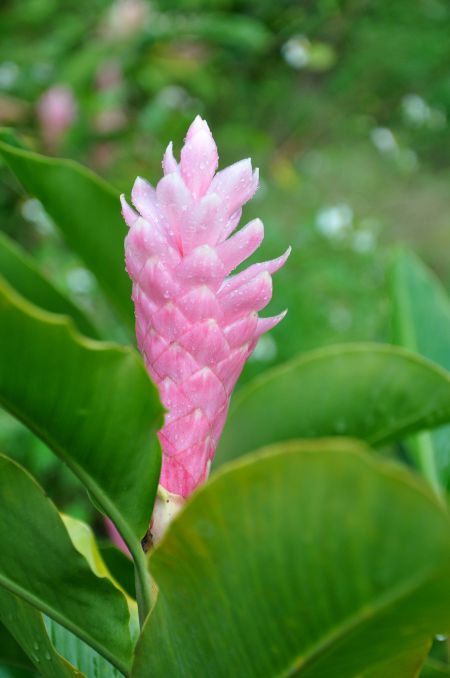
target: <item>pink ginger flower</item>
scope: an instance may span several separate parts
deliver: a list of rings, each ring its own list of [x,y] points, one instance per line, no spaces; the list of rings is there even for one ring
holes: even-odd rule
[[[164,425],[159,434],[163,455],[160,483],[160,502],[155,505],[151,533],[157,538],[172,515],[207,476],[226,418],[232,391],[246,361],[252,353],[261,334],[272,329],[286,314],[260,319],[257,313],[268,304],[272,295],[271,275],[285,263],[290,251],[271,261],[255,264],[234,275],[229,275],[260,246],[264,235],[263,223],[257,218],[233,234],[240,220],[242,207],[256,192],[258,184],[258,170],[253,171],[249,158],[216,173],[218,162],[217,147],[206,122],[198,116],[189,128],[178,164],[175,160],[170,142],[163,159],[164,176],[155,188],[138,176],[132,190],[132,201],[137,213],[121,197],[123,216],[130,229],[125,242],[126,268],[133,282],[132,296],[135,306],[137,342],[150,375],[158,387],[162,402],[167,410]]]
[[[70,87],[63,85],[54,85],[47,90],[40,98],[37,105],[37,113],[41,128],[43,137],[45,142],[50,149],[55,150],[66,131],[72,126],[77,114],[77,105],[72,91]]]

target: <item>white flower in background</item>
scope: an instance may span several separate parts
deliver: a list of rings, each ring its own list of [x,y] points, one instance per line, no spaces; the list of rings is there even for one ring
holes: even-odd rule
[[[310,43],[307,37],[300,35],[291,38],[282,45],[281,52],[287,64],[296,69],[301,69],[308,65],[310,60]]]
[[[353,234],[351,243],[352,249],[356,252],[363,254],[368,253],[374,250],[376,243],[376,237],[374,233],[370,230],[360,229]]]
[[[416,94],[409,94],[402,99],[402,111],[406,121],[416,126],[421,126],[428,122],[431,114],[431,109],[425,100],[420,96]]]
[[[403,116],[406,122],[415,127],[421,127],[425,126],[437,130],[444,128],[447,122],[445,111],[433,108],[420,96],[416,94],[408,94],[403,98],[401,103]]]
[[[269,362],[275,358],[277,354],[277,345],[275,341],[271,335],[262,335],[259,339],[252,355],[250,358],[251,361],[264,362]]]
[[[341,240],[345,238],[352,226],[353,220],[353,211],[351,207],[344,203],[338,204],[339,205],[325,207],[319,210],[316,217],[316,229],[323,235],[331,240]]]
[[[372,142],[377,149],[382,153],[391,153],[397,149],[397,142],[393,133],[389,128],[381,127],[376,127],[371,132],[371,138]]]
[[[19,66],[15,63],[11,61],[6,61],[0,64],[0,89],[7,90],[13,87],[19,75],[20,71]]]

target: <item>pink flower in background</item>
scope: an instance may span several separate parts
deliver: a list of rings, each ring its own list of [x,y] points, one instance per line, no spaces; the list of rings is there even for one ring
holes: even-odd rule
[[[72,126],[77,114],[77,105],[72,90],[68,86],[62,85],[55,85],[48,89],[40,98],[37,105],[37,113],[45,143],[52,150],[56,149],[65,132]]]
[[[112,542],[126,555],[130,558],[130,554],[128,548],[114,524],[109,518],[105,518],[105,525],[109,536]]]
[[[261,334],[272,329],[286,314],[260,319],[257,313],[268,304],[272,295],[271,275],[285,263],[290,250],[275,260],[254,264],[236,275],[229,275],[260,246],[264,233],[262,221],[255,219],[233,234],[239,223],[242,207],[254,194],[258,185],[258,170],[253,171],[250,159],[243,160],[217,173],[218,157],[216,145],[206,122],[198,116],[189,128],[179,163],[175,160],[170,143],[163,160],[164,176],[155,188],[139,177],[132,188],[132,201],[138,214],[122,198],[123,216],[130,229],[125,243],[126,267],[133,282],[137,340],[148,370],[158,387],[162,401],[167,411],[164,425],[159,434],[163,455],[160,483],[164,496],[163,506],[156,505],[153,522],[164,521],[160,511],[169,503],[173,511],[206,479],[226,419],[231,393],[246,361],[252,353]]]
[[[107,17],[101,27],[101,32],[111,39],[129,38],[142,29],[145,24],[147,19],[151,12],[151,6],[149,2],[145,0],[116,0],[109,6]]]

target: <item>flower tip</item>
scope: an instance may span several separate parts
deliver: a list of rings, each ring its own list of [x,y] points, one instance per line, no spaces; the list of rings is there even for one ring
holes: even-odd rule
[[[206,120],[202,119],[200,115],[197,115],[194,120],[191,124],[187,132],[185,141],[191,140],[193,136],[202,131],[207,133],[208,135],[212,136],[211,132]]]
[[[146,181],[141,177],[137,176],[132,187],[132,193],[131,198],[134,205],[136,208],[135,199],[136,196],[144,193]]]
[[[127,226],[131,228],[138,218],[138,216],[135,212],[127,202],[124,194],[121,194],[120,199],[122,210],[122,215],[124,219]]]
[[[166,175],[178,170],[178,165],[175,159],[173,152],[173,142],[171,141],[168,145],[163,157],[162,165],[165,176]]]
[[[140,209],[140,202],[154,195],[154,189],[148,181],[140,176],[137,176],[135,180],[134,184],[132,188],[131,197],[133,203],[136,209]]]
[[[198,116],[197,116],[189,128],[185,140],[185,144],[181,150],[180,159],[180,166],[181,174],[185,183],[188,188],[196,198],[202,197],[206,192],[210,185],[218,165],[218,156],[216,144],[207,123]]]
[[[286,308],[284,311],[275,316],[259,318],[257,324],[255,336],[258,337],[267,332],[271,330],[282,321],[285,317],[288,311]]]

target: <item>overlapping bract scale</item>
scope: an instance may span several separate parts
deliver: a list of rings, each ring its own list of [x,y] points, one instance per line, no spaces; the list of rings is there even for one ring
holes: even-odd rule
[[[170,143],[163,158],[164,175],[155,189],[143,179],[137,178],[132,191],[133,210],[122,196],[122,212],[129,229],[125,244],[126,268],[133,282],[137,341],[152,379],[157,383],[163,403],[167,410],[164,426],[159,434],[163,452],[163,463],[160,484],[168,492],[186,497],[206,478],[226,417],[232,390],[260,335],[275,326],[286,314],[260,319],[257,314],[270,301],[272,294],[271,275],[285,263],[290,251],[275,260],[252,265],[236,275],[229,275],[260,246],[264,236],[263,223],[255,219],[235,233],[243,206],[256,192],[259,172],[253,171],[249,158],[218,172],[217,147],[206,122],[198,116],[189,128],[178,164]]]

